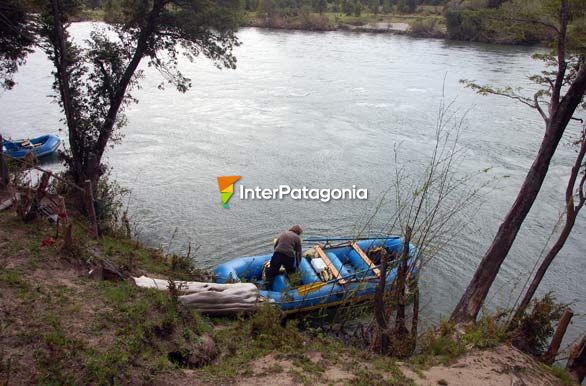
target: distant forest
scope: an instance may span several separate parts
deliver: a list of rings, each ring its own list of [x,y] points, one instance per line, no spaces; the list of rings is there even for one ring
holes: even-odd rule
[[[443,37],[455,40],[529,45],[551,41],[551,32],[535,24],[526,24],[511,21],[511,13],[517,13],[530,8],[532,3],[541,0],[349,0],[240,0],[241,8],[243,12],[243,25],[279,28],[292,28],[321,30],[336,29],[346,25],[359,26],[379,22],[404,22],[410,25],[410,34],[422,36]],[[87,17],[112,22],[121,14],[124,0],[82,0]]]

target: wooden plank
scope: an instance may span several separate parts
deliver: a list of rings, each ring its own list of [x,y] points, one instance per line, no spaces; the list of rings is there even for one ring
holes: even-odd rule
[[[346,284],[347,282],[346,280],[341,278],[341,276],[339,272],[325,253],[323,249],[319,246],[315,246],[316,251],[320,257],[324,262],[336,280],[337,279],[338,279],[338,283],[342,285]]]
[[[381,273],[379,269],[376,266],[368,257],[364,252],[358,245],[358,244],[354,242],[354,243],[351,244],[353,249],[355,250],[362,259],[373,271],[377,277],[380,277]]]

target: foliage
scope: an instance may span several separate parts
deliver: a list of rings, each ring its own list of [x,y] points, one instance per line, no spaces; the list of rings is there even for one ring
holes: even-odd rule
[[[214,331],[214,338],[220,347],[225,350],[226,355],[221,364],[203,369],[213,376],[231,377],[246,372],[245,364],[251,360],[275,351],[285,354],[293,354],[304,346],[304,338],[297,329],[296,325],[293,321],[285,324],[281,322],[278,309],[268,304],[263,304],[258,312],[250,316],[241,316],[235,321]]]
[[[0,4],[0,89],[11,89],[15,84],[12,77],[20,65],[24,63],[27,55],[31,52],[34,41],[33,27],[31,23],[30,16],[24,0],[3,0]]]
[[[544,135],[534,161],[528,171],[514,202],[504,218],[491,244],[482,258],[467,288],[452,313],[451,320],[461,322],[470,322],[475,320],[504,260],[507,256],[521,227],[533,205],[548,173],[550,163],[566,130],[580,106],[585,108],[584,97],[586,90],[586,58],[584,54],[586,46],[574,43],[576,38],[571,32],[576,23],[581,21],[575,12],[586,9],[586,5],[576,6],[576,1],[564,0],[551,2],[544,0],[552,10],[557,9],[558,18],[556,23],[544,21],[537,15],[522,22],[544,25],[555,32],[555,46],[549,55],[536,55],[554,69],[549,69],[529,78],[540,86],[531,97],[522,95],[520,91],[512,87],[498,88],[484,86],[468,81],[462,81],[469,87],[484,95],[491,94],[507,97],[525,104],[538,111],[545,124]],[[578,41],[586,39],[583,35]]]
[[[89,38],[82,46],[71,41],[66,25],[79,11],[78,3],[72,1],[42,0],[40,6],[39,31],[41,46],[55,66],[53,90],[64,114],[64,118],[69,130],[69,147],[65,159],[73,180],[78,184],[86,179],[92,180],[95,186],[106,169],[100,162],[106,149],[121,139],[120,130],[126,123],[124,111],[129,104],[137,102],[132,93],[145,73],[137,67],[144,57],[149,65],[162,75],[161,89],[166,84],[171,85],[181,92],[186,92],[191,86],[191,81],[178,70],[179,59],[182,55],[191,61],[201,55],[212,60],[218,68],[235,68],[236,60],[232,53],[233,48],[239,44],[234,32],[238,24],[238,1],[194,0],[183,1],[167,0],[156,0],[149,2],[130,0],[120,3],[120,9],[106,12],[106,18],[114,24],[93,30]]]
[[[509,44],[534,44],[547,39],[548,35],[541,30],[523,24],[515,23],[510,23],[504,24],[502,21],[506,13],[501,9],[485,8],[487,9],[448,9],[445,13],[446,24],[448,37],[451,39],[484,42],[493,42]]]
[[[440,37],[444,35],[439,26],[440,22],[436,19],[417,19],[412,23],[410,27],[410,31],[411,35],[419,37]]]
[[[561,381],[563,385],[569,386],[573,386],[577,384],[576,383],[575,381],[570,375],[566,369],[555,364],[551,366],[545,365],[546,364],[541,364],[542,368],[543,368],[547,371],[548,371],[556,377]]]
[[[122,224],[125,213],[123,212],[124,204],[123,199],[129,194],[128,190],[122,187],[115,181],[106,176],[99,180],[95,198],[96,215],[101,232],[110,232],[120,234],[127,234],[127,232],[117,232],[125,226]]]
[[[455,327],[452,323],[443,320],[436,331],[429,331],[423,334],[419,339],[419,354],[413,358],[416,363],[423,363],[429,360],[429,357],[435,357],[434,360],[438,360],[445,363],[463,354],[465,350],[465,346],[461,339],[457,339]]]
[[[466,344],[471,345],[476,348],[483,349],[495,347],[499,344],[506,342],[509,338],[509,334],[507,330],[506,317],[509,313],[505,311],[501,311],[494,314],[484,314],[477,323],[468,327],[463,336],[463,340]]]
[[[522,316],[516,323],[516,328],[514,332],[512,341],[515,346],[523,351],[536,356],[541,356],[544,352],[550,339],[554,332],[554,325],[560,319],[567,304],[558,303],[552,293],[547,293],[543,298],[532,301],[532,308],[530,312],[525,312]]]
[[[442,320],[436,330],[427,332],[422,335],[419,340],[418,354],[412,358],[412,362],[418,364],[448,363],[457,358],[471,348],[484,349],[492,348],[508,341],[509,337],[506,327],[505,318],[508,313],[503,311],[492,314],[486,314],[475,324],[467,326],[462,333],[458,332],[455,324],[447,320]]]

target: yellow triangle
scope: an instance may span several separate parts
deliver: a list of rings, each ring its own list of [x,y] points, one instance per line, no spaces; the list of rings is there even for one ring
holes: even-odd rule
[[[221,189],[221,193],[233,193],[234,191],[234,185],[232,184],[230,185],[226,188],[222,190]]]

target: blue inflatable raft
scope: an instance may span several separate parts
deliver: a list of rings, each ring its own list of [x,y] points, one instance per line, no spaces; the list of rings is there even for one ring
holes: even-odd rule
[[[4,140],[3,149],[4,153],[12,158],[23,159],[28,153],[32,153],[37,157],[47,156],[53,154],[58,148],[61,143],[61,140],[58,136],[49,134],[30,139],[14,140]]]
[[[271,288],[265,288],[264,271],[273,254],[237,258],[217,266],[214,271],[216,283],[251,282],[259,287],[261,297],[267,298],[277,304],[285,314],[300,313],[328,307],[338,306],[346,303],[372,300],[381,274],[379,268],[380,260],[383,249],[395,259],[403,252],[403,242],[400,237],[387,237],[378,239],[351,240],[335,245],[317,245],[305,251],[295,275],[296,283],[291,283],[286,273],[282,272],[275,277]],[[415,246],[409,245],[409,279],[414,280],[418,272],[417,254]],[[397,263],[389,262],[386,280],[387,289],[391,287],[397,274]]]

